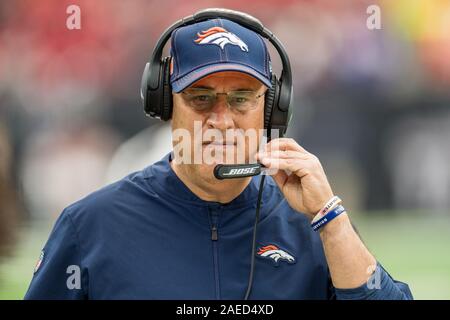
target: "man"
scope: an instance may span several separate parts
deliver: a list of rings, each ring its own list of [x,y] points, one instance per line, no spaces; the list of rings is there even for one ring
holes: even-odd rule
[[[264,95],[271,86],[269,54],[260,35],[234,22],[222,18],[204,21],[181,27],[173,32],[171,39],[172,60],[170,81],[173,92],[172,128],[175,151],[158,162],[94,193],[65,209],[59,218],[43,250],[26,298],[35,299],[243,299],[251,266],[253,225],[260,176],[225,180],[216,179],[213,172],[216,165],[222,163],[237,163],[239,156],[247,163],[258,159],[274,176],[267,177],[262,196],[256,255],[250,299],[412,299],[408,285],[393,280],[376,261],[355,232],[346,213],[338,210],[339,201],[334,195],[318,159],[293,140],[286,138],[274,139],[263,148],[259,143],[264,125]],[[239,133],[257,131],[257,144],[247,137],[238,144]],[[311,221],[315,216],[316,222],[317,232],[311,228]],[[199,133],[204,140],[189,139]],[[180,151],[178,144],[188,142]],[[200,154],[201,161],[194,160]]]

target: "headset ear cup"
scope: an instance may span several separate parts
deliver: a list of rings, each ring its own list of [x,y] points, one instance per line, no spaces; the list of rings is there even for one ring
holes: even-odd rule
[[[271,77],[272,87],[268,89],[265,95],[264,121],[264,128],[266,129],[270,129],[271,127],[271,119],[275,102],[276,100],[277,102],[278,88],[278,82],[276,77],[273,73]]]
[[[166,57],[163,62],[162,79],[162,97],[161,116],[161,120],[168,121],[172,116],[172,108],[173,104],[172,99],[172,92],[170,82],[170,67],[171,59],[170,57]]]

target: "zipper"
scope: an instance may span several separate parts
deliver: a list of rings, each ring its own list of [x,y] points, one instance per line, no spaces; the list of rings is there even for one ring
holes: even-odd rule
[[[213,259],[214,269],[215,287],[215,291],[216,299],[219,300],[220,298],[220,289],[219,276],[218,253],[218,229],[219,211],[218,213],[216,208],[212,210],[208,207],[209,212],[210,216],[211,232],[211,238],[213,249]]]
[[[211,229],[211,239],[212,241],[216,241],[218,240],[218,236],[217,227],[216,225],[213,225]]]

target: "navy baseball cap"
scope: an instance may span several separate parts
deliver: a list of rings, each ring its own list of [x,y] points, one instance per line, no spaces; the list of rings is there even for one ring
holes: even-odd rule
[[[271,87],[271,71],[270,57],[265,43],[262,37],[253,31],[227,19],[218,18],[180,27],[173,32],[171,38],[171,53],[172,61],[170,81],[173,91],[178,93],[188,87],[201,78],[214,73],[224,71],[235,71],[244,73],[254,77],[268,87]]]

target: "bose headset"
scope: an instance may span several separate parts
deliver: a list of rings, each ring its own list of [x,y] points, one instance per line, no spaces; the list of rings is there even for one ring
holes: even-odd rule
[[[210,8],[201,10],[174,23],[161,35],[156,44],[149,62],[147,62],[143,72],[140,93],[146,115],[150,117],[167,121],[171,119],[173,110],[172,91],[170,83],[170,57],[162,57],[162,52],[173,31],[181,27],[216,18],[222,18],[230,20],[257,33],[268,40],[276,49],[281,59],[282,65],[282,71],[279,79],[272,71],[271,78],[272,87],[268,89],[265,95],[264,118],[264,127],[267,131],[267,138],[269,142],[271,129],[278,129],[281,137],[285,134],[292,115],[292,102],[293,96],[291,68],[289,58],[283,46],[276,36],[257,19],[250,15],[242,12],[220,8]],[[251,266],[248,285],[244,300],[248,299],[252,287],[256,246],[256,234],[265,175],[263,175],[260,182],[253,235]]]

